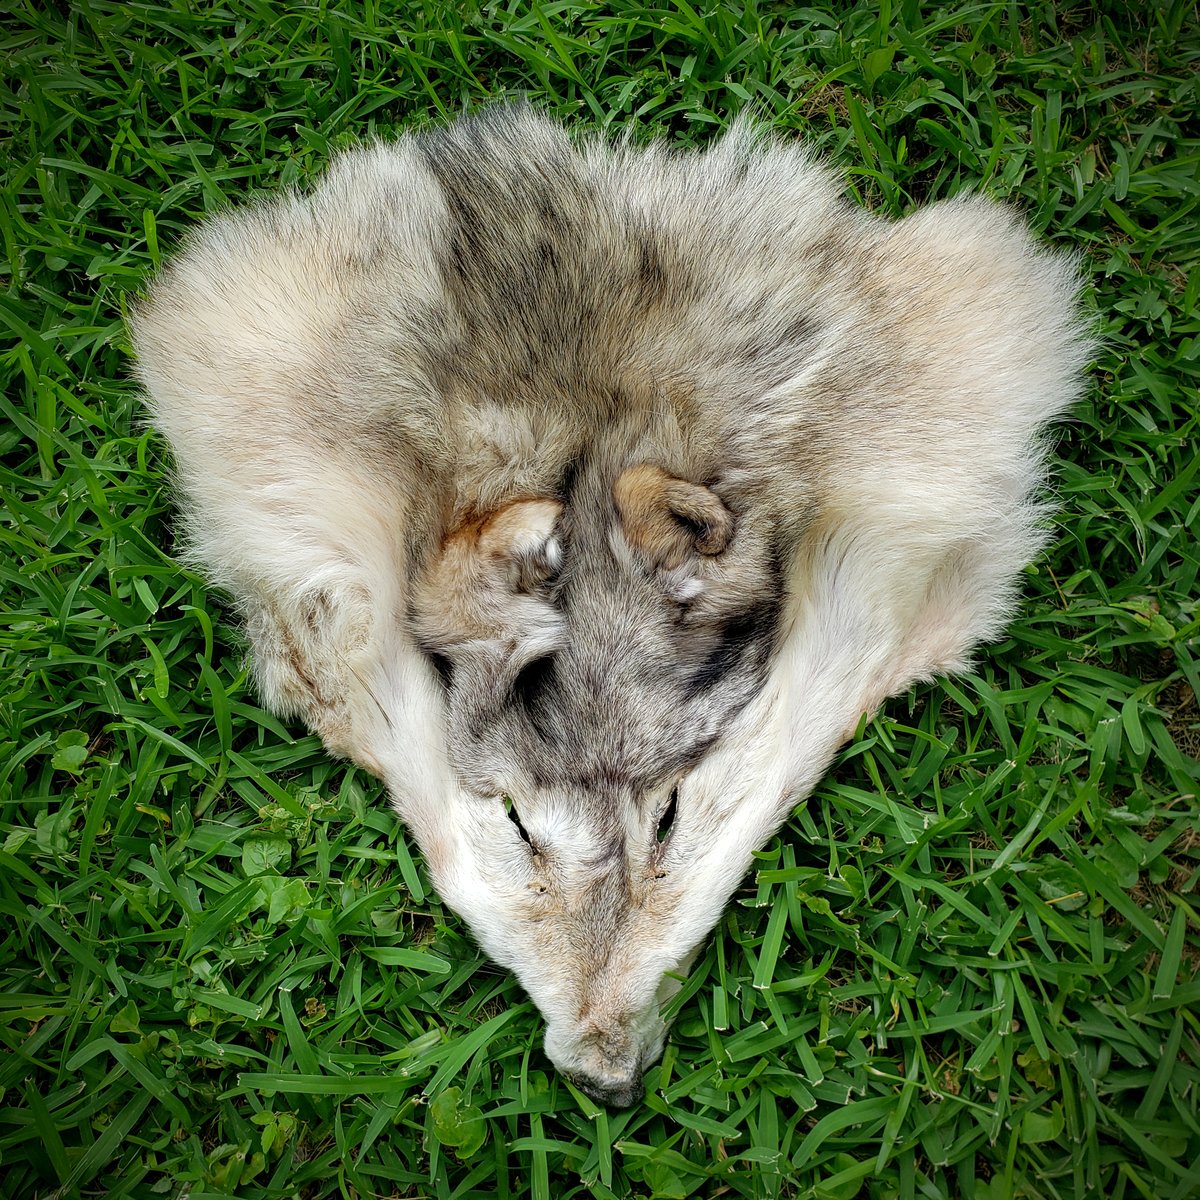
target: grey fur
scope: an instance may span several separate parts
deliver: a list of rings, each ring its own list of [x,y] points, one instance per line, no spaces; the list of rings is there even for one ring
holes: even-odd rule
[[[515,969],[548,1018],[548,1052],[598,1098],[626,1104],[662,1042],[663,973],[684,970],[758,846],[818,777],[861,713],[917,679],[963,667],[974,644],[998,632],[1013,603],[1015,574],[1038,548],[1039,430],[1074,398],[1089,347],[1074,308],[1074,265],[1035,246],[1011,210],[967,196],[890,223],[853,208],[811,156],[741,124],[701,154],[577,141],[530,109],[501,107],[442,129],[344,154],[311,196],[288,196],[213,218],[192,237],[137,310],[132,326],[149,407],[175,453],[190,554],[244,611],[263,699],[385,779],[448,901],[463,912],[490,953]],[[655,836],[672,796],[676,819],[670,838]],[[513,798],[519,831],[498,797]]]

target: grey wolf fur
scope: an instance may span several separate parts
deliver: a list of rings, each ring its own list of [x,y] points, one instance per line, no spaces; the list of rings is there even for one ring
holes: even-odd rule
[[[917,680],[964,668],[974,645],[999,633],[1014,604],[1017,573],[1038,549],[1043,427],[1074,399],[1089,348],[1075,310],[1074,264],[1036,245],[1012,210],[976,197],[942,202],[891,222],[846,203],[835,178],[806,151],[739,125],[703,153],[575,140],[535,112],[517,107],[342,155],[311,194],[283,196],[209,219],[161,274],[132,320],[140,373],[154,421],[174,450],[189,556],[234,597],[246,624],[262,698],[380,777],[424,853],[436,885],[494,958],[514,970],[547,1019],[547,1054],[596,1098],[630,1104],[666,1033],[659,1013],[760,846],[817,780],[864,713]]]

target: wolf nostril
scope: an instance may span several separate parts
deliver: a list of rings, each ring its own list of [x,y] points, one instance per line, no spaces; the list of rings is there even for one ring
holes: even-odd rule
[[[627,1079],[601,1080],[576,1074],[573,1079],[577,1086],[591,1099],[610,1108],[627,1108],[637,1103],[644,1095],[644,1082],[640,1072]]]

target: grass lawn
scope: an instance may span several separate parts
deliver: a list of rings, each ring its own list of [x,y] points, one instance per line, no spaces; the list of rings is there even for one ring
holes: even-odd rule
[[[1200,1196],[1200,618],[1200,340],[1200,27],[1191,3],[796,5],[638,0],[282,6],[251,0],[181,5],[11,2],[3,22],[0,410],[0,1192],[5,1197],[765,1197],[1023,1197],[1176,1200]],[[1053,244],[1083,253],[1101,349],[1090,393],[1056,435],[1058,520],[1050,550],[1029,572],[1023,613],[975,673],[892,701],[762,854],[682,993],[673,1035],[642,1106],[601,1112],[551,1071],[540,1050],[540,1020],[513,980],[487,962],[436,895],[377,784],[257,707],[236,628],[221,599],[175,563],[165,449],[141,425],[122,320],[126,305],[183,232],[220,205],[314,177],[339,146],[451,116],[494,95],[521,94],[580,125],[701,143],[746,106],[835,159],[860,202],[891,214],[967,187],[1014,199]]]

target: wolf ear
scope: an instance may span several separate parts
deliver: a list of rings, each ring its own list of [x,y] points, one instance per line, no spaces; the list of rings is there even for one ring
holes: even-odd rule
[[[426,650],[453,657],[460,651],[485,643],[512,653],[544,653],[558,645],[562,618],[545,597],[544,587],[561,566],[562,550],[555,529],[563,505],[551,498],[516,501],[490,514],[465,522],[445,539],[440,556],[415,584],[411,603],[417,637]]]
[[[671,571],[681,567],[696,555],[711,557],[721,554],[728,546],[734,531],[734,517],[721,499],[710,488],[668,475],[662,468],[647,462],[626,468],[613,485],[613,497],[625,536],[631,547],[643,554],[654,568]]]
[[[478,551],[497,567],[505,568],[511,590],[517,593],[534,593],[559,571],[562,561],[562,547],[555,530],[563,507],[559,501],[550,499],[534,499],[514,502],[490,515],[478,528]]]

